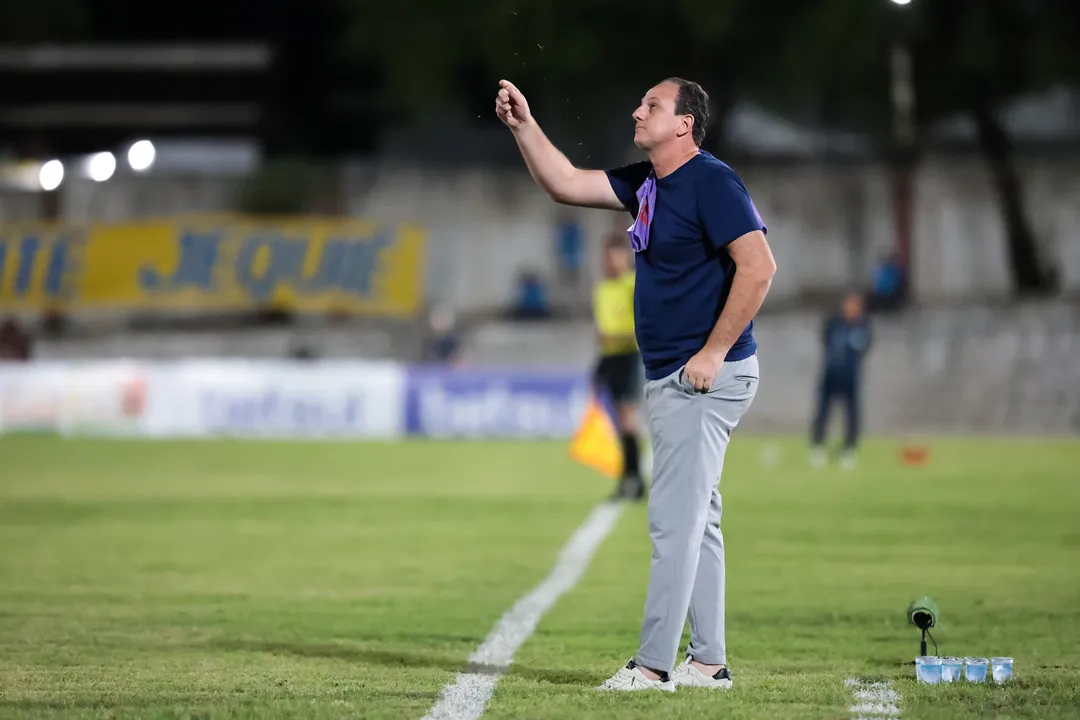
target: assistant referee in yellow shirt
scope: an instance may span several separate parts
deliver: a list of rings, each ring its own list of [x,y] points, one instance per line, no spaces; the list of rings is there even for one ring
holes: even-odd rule
[[[594,381],[610,394],[616,410],[616,424],[620,437],[623,453],[623,475],[616,496],[640,500],[645,497],[645,485],[640,473],[639,422],[638,417],[644,382],[643,366],[635,335],[634,306],[634,274],[631,268],[630,251],[624,236],[615,236],[605,245],[603,259],[604,278],[595,285],[593,293],[593,306],[600,356],[594,375]]]

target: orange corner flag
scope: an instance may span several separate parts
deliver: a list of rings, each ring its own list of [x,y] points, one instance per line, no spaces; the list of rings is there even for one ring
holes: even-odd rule
[[[619,478],[623,470],[623,461],[622,450],[615,424],[606,403],[600,398],[594,395],[590,401],[570,444],[570,455],[573,459],[611,479]]]

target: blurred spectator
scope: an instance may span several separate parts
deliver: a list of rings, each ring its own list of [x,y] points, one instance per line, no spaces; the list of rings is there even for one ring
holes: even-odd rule
[[[69,322],[66,314],[58,310],[50,308],[43,313],[40,327],[42,332],[45,336],[55,338],[65,335],[69,327]]]
[[[560,281],[565,284],[576,286],[580,283],[582,268],[584,260],[584,249],[583,232],[580,224],[574,216],[564,211],[557,220],[555,228],[556,240],[556,260]]]
[[[893,311],[898,310],[902,307],[905,297],[905,279],[902,265],[898,254],[894,252],[887,255],[881,259],[874,272],[872,287],[868,299],[868,310],[873,311]]]
[[[25,362],[30,360],[32,355],[32,338],[19,325],[13,318],[9,318],[0,323],[0,361],[18,361]]]
[[[318,359],[318,353],[310,344],[301,344],[294,347],[290,352],[291,359],[305,361],[313,361]]]
[[[429,319],[429,335],[427,339],[424,355],[427,362],[455,365],[460,362],[461,341],[453,311],[445,307],[436,307],[431,312]]]
[[[511,309],[511,318],[519,320],[545,319],[550,317],[550,309],[546,289],[539,275],[533,271],[524,271],[519,275],[516,300]]]
[[[852,292],[845,297],[839,314],[834,314],[826,320],[823,336],[825,359],[819,382],[816,414],[813,423],[811,461],[817,467],[824,465],[828,457],[824,444],[831,405],[838,398],[844,405],[846,422],[841,464],[849,468],[855,464],[855,453],[860,434],[860,388],[862,376],[861,365],[872,341],[869,323],[863,311],[863,302],[860,293]]]

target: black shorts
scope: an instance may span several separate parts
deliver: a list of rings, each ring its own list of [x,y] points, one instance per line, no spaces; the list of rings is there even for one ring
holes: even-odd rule
[[[614,403],[640,403],[643,394],[644,376],[641,356],[639,352],[632,352],[605,356],[600,359],[594,375],[594,380],[598,386],[604,387],[611,396]]]

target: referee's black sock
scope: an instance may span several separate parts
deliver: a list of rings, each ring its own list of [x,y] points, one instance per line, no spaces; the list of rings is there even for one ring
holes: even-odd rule
[[[623,453],[623,457],[624,477],[640,477],[640,457],[637,433],[624,433],[621,434],[621,441]]]

